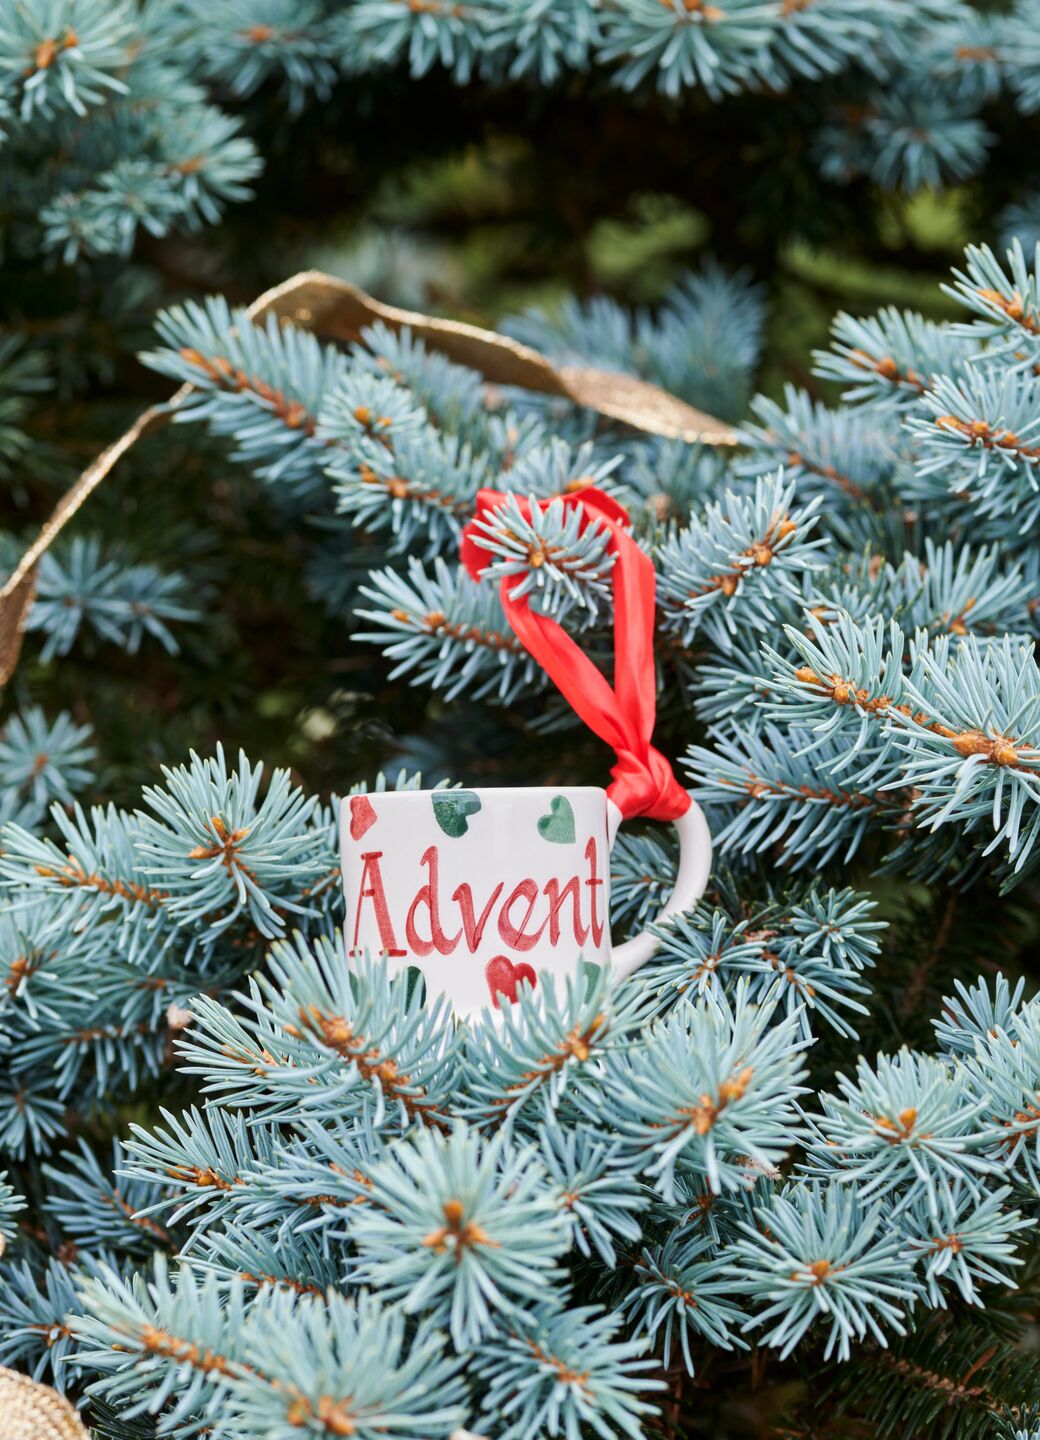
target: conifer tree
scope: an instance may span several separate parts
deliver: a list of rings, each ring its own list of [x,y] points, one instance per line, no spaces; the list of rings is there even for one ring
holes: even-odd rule
[[[1030,0],[1003,7],[814,3],[468,5],[101,4],[56,0],[32,11],[0,0],[9,272],[27,287],[4,304],[13,337],[0,347],[0,460],[7,492],[0,568],[8,572],[79,458],[113,435],[120,388],[157,400],[188,384],[169,424],[114,473],[45,557],[0,729],[0,1362],[70,1395],[97,1438],[485,1435],[490,1440],[666,1435],[1029,1437],[1040,1435],[1040,1365],[1029,1342],[1040,1291],[1040,1001],[1034,985],[1040,826],[1040,679],[1035,659],[1040,511],[1040,260],[1024,186],[1003,219],[987,171],[1039,100]],[[546,122],[565,87],[644,134],[661,114],[812,116],[799,194],[823,196],[822,230],[861,207],[876,220],[860,257],[876,288],[840,310],[811,360],[776,335],[791,299],[772,271],[738,269],[741,245],[667,276],[652,298],[567,297],[505,313],[500,328],[554,360],[645,378],[736,427],[735,445],[663,439],[479,374],[386,324],[337,342],[249,314],[242,301],[269,259],[226,272],[252,216],[278,210],[260,166],[274,114],[297,136],[337,111],[346,84],[378,114],[390,95],[525,96]],[[624,983],[592,965],[464,1023],[372,956],[344,956],[337,834],[339,796],[442,785],[603,783],[609,762],[514,636],[498,595],[502,576],[608,665],[613,601],[606,537],[558,502],[593,485],[623,504],[656,573],[657,740],[710,819],[716,863],[703,900],[656,927],[657,954]],[[940,292],[917,282],[915,307],[881,304],[879,194],[973,177],[989,243],[970,243]],[[611,859],[614,936],[641,930],[671,891],[678,859],[666,827],[624,829]],[[459,564],[460,537],[484,487],[546,502],[528,512],[508,501],[479,582]],[[227,295],[184,275],[183,255],[208,255]],[[805,212],[778,220],[792,259]],[[412,237],[410,263],[451,268]]]

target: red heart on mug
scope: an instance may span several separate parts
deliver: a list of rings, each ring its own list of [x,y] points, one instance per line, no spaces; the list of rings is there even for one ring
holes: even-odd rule
[[[377,819],[377,815],[368,796],[364,794],[351,797],[350,804],[350,835],[355,840],[360,840]]]
[[[527,981],[533,988],[537,983],[536,973],[530,965],[524,962],[513,964],[506,956],[498,955],[486,964],[485,971],[493,1005],[499,1009],[499,994],[504,995],[511,1003],[516,1001],[518,984],[522,981]]]

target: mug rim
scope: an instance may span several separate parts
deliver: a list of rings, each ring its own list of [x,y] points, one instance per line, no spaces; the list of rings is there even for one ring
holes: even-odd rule
[[[433,794],[449,794],[468,793],[480,795],[505,796],[538,793],[550,795],[569,794],[596,794],[606,796],[606,787],[589,785],[489,786],[446,785],[428,788],[407,790],[372,790],[351,792],[342,797],[342,804],[347,805],[351,799],[364,795],[371,797],[379,797],[382,801],[410,799],[415,800],[427,797]]]

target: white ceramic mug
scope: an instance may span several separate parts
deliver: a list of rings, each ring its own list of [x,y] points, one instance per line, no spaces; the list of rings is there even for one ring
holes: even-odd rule
[[[658,941],[646,931],[612,950],[609,923],[609,853],[622,816],[602,788],[582,786],[383,792],[348,797],[341,803],[341,852],[346,911],[344,934],[348,955],[381,954],[394,973],[415,965],[424,973],[428,996],[447,995],[457,1014],[465,1015],[515,999],[518,983],[536,984],[540,970],[562,977],[575,973],[580,959],[611,965],[619,978],[632,972],[652,954]],[[681,843],[676,885],[658,920],[689,906],[704,892],[710,870],[711,844],[707,823],[695,802],[675,824]]]

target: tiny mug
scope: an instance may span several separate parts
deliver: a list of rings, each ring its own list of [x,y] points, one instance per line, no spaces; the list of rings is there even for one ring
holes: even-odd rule
[[[393,974],[417,966],[424,974],[428,998],[445,995],[459,1016],[515,1000],[519,983],[535,985],[542,970],[562,979],[576,973],[581,959],[611,966],[618,979],[629,974],[653,954],[658,941],[647,932],[612,948],[609,923],[610,853],[622,816],[603,788],[578,786],[421,790],[359,794],[342,800],[341,855],[346,911],[344,934],[348,955],[382,955]],[[674,823],[680,839],[680,860],[673,892],[657,920],[688,907],[704,892],[710,870],[712,841],[702,811],[694,804]]]

